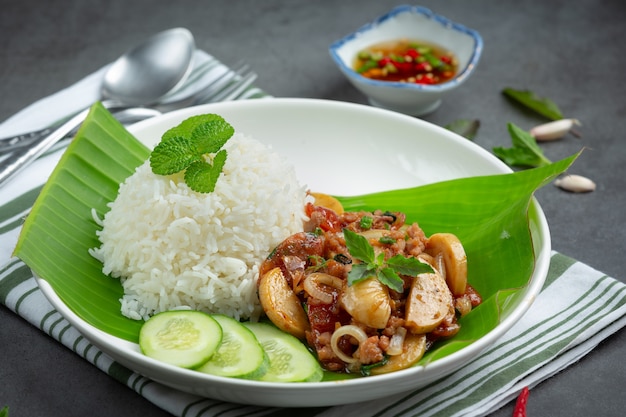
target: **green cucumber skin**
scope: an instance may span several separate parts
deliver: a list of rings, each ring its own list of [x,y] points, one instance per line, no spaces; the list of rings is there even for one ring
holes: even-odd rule
[[[263,381],[284,382],[317,382],[321,380],[323,376],[323,371],[317,360],[299,340],[293,336],[282,331],[270,324],[266,323],[253,323],[247,322],[243,324],[253,332],[261,344],[268,355],[270,360],[270,365],[268,371],[259,379]],[[287,355],[290,363],[276,363],[277,360],[283,360]],[[288,365],[287,372],[282,372],[284,369],[284,365]],[[278,358],[276,354],[276,349],[280,350]]]
[[[208,361],[218,348],[223,337],[222,330],[218,322],[208,314],[199,311],[187,310],[173,310],[159,313],[150,318],[141,328],[139,336],[140,349],[145,355],[166,363],[185,368],[193,369],[202,365]],[[163,340],[160,333],[167,329],[171,330],[188,331],[187,327],[183,330],[173,328],[184,321],[185,325],[193,324],[193,328],[197,333],[197,340],[194,346],[183,346],[179,343],[169,346],[163,346]],[[181,340],[179,334],[177,339]]]
[[[224,336],[223,335],[222,343],[213,356],[208,362],[196,369],[201,372],[214,375],[239,378],[244,379],[258,379],[262,377],[269,367],[269,358],[254,334],[254,333],[241,323],[230,317],[223,315],[214,314],[212,316],[222,328]],[[231,358],[233,354],[239,356],[236,363],[229,363],[226,368],[220,363],[224,357]],[[229,343],[238,343],[238,346],[228,346]],[[227,352],[234,349],[236,352]]]

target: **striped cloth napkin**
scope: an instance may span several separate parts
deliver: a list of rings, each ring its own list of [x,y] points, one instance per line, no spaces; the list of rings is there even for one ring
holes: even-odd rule
[[[626,285],[586,265],[554,251],[546,284],[528,312],[501,340],[475,360],[453,374],[422,389],[370,402],[325,408],[290,410],[290,414],[324,417],[343,417],[368,415],[387,416],[476,416],[489,414],[514,398],[524,386],[532,387],[578,360],[606,338],[626,325]],[[65,145],[59,145],[41,157],[15,179],[4,186],[0,199],[0,301],[10,309],[97,367],[158,406],[176,416],[218,416],[226,413],[230,416],[285,415],[282,409],[240,405],[212,400],[177,391],[150,380],[124,367],[93,346],[50,305],[38,288],[29,268],[19,260],[11,257],[24,218],[28,213],[42,186],[63,152]],[[72,86],[33,104],[0,125],[0,138],[44,126],[88,106],[98,98],[98,89],[105,67]],[[190,88],[200,87],[229,68],[202,51],[196,51],[196,64],[199,69]],[[267,94],[252,86],[240,98],[261,97]]]

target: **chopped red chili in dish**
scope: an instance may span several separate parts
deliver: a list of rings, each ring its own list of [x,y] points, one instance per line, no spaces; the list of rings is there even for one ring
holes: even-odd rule
[[[365,77],[378,80],[424,84],[440,84],[448,81],[456,75],[458,67],[458,60],[452,53],[437,45],[405,39],[382,43],[371,46],[359,52],[356,59],[354,67],[356,71]]]

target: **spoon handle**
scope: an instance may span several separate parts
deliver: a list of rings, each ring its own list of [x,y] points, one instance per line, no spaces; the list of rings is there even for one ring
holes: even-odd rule
[[[5,184],[19,172],[33,162],[38,157],[53,146],[56,143],[62,139],[70,132],[84,121],[89,111],[89,108],[79,113],[66,122],[47,136],[42,136],[36,139],[31,146],[25,147],[18,149],[12,154],[0,162],[0,187]]]

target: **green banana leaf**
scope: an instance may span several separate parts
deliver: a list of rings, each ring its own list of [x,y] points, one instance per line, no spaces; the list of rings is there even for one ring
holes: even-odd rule
[[[88,250],[100,245],[95,233],[99,228],[92,216],[92,208],[101,219],[108,209],[107,204],[116,198],[118,186],[148,158],[150,151],[117,122],[103,106],[96,104],[44,187],[24,225],[14,253],[50,284],[62,301],[84,321],[109,334],[136,343],[142,322],[129,319],[121,315],[119,301],[123,294],[121,282],[102,273],[100,263],[89,255]],[[486,334],[495,327],[515,296],[525,287],[534,270],[536,253],[529,228],[528,216],[535,216],[532,194],[567,169],[578,155],[573,156],[547,166],[513,173],[460,179],[412,188],[350,197],[338,197],[347,210],[367,210],[380,209],[406,212],[408,220],[418,222],[427,235],[437,232],[453,232],[463,241],[468,257],[469,281],[483,297],[484,303],[462,319],[462,329],[455,337],[437,345],[422,359],[423,363],[448,355]]]

